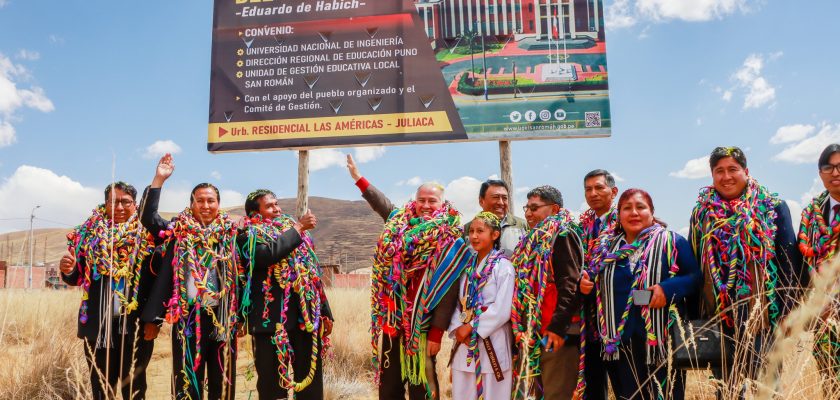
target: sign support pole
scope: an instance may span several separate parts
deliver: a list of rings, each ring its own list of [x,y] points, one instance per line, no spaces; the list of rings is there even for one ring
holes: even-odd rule
[[[298,160],[298,180],[297,203],[297,213],[296,217],[299,218],[305,214],[308,209],[308,198],[309,176],[309,154],[308,150],[300,150]]]
[[[510,187],[509,200],[509,210],[514,210],[514,188],[512,176],[512,171],[511,152],[510,141],[504,140],[500,140],[499,144],[500,164],[502,180]]]

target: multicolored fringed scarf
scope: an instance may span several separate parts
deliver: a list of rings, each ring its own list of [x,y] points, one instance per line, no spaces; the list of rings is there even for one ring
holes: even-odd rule
[[[303,243],[281,262],[270,266],[265,281],[261,283],[265,301],[262,313],[263,326],[267,327],[272,318],[269,314],[269,304],[276,300],[270,291],[275,284],[284,294],[280,315],[275,317],[275,332],[273,341],[277,349],[279,378],[281,387],[296,392],[300,392],[311,384],[316,372],[318,356],[325,355],[329,344],[327,339],[322,337],[321,314],[323,291],[319,262],[316,255],[312,239],[308,232],[304,232],[301,236]],[[298,294],[301,313],[301,330],[310,333],[313,337],[310,368],[303,380],[296,382],[291,366],[295,356],[286,330],[287,314],[292,291]],[[274,242],[286,231],[294,228],[295,220],[289,215],[284,214],[272,220],[265,220],[258,215],[245,220],[245,229],[248,234],[248,240],[241,254],[249,260],[255,260],[256,249],[257,245],[268,245]],[[249,268],[244,277],[245,287],[241,303],[242,315],[249,315],[251,303],[250,296],[254,263],[249,261]],[[318,352],[318,345],[323,339],[322,352]]]
[[[677,263],[677,250],[675,244],[675,235],[657,223],[640,233],[633,243],[624,242],[624,234],[602,236],[596,249],[589,269],[594,275],[600,336],[604,347],[605,358],[609,360],[618,360],[619,356],[618,348],[633,305],[632,290],[647,290],[663,281],[663,270],[667,270],[667,278],[674,277],[679,270]],[[668,353],[665,347],[667,329],[677,312],[675,305],[666,308],[653,310],[646,306],[639,306],[645,325],[647,348],[647,363],[652,364],[662,360]],[[619,299],[614,299],[614,274],[617,262],[624,259],[628,260],[634,278],[630,288],[630,294],[626,300],[624,310],[620,316],[616,314],[612,304],[621,304]]]
[[[505,258],[503,251],[493,249],[484,263],[473,256],[465,272],[466,280],[466,288],[465,292],[466,296],[466,308],[463,312],[470,312],[472,316],[471,326],[473,327],[467,347],[467,355],[466,362],[468,366],[475,362],[476,387],[478,400],[484,400],[480,351],[478,329],[481,316],[484,310],[484,300],[482,292],[493,272],[500,261]]]
[[[736,301],[748,299],[754,294],[763,292],[768,303],[768,315],[770,324],[775,327],[780,313],[776,292],[779,282],[775,244],[776,230],[775,219],[777,215],[776,208],[782,201],[776,195],[757,183],[756,179],[750,178],[745,192],[740,198],[729,201],[722,199],[713,186],[702,188],[692,214],[692,245],[704,271],[709,271],[716,301],[716,313],[728,327],[733,327],[735,323],[730,306]],[[764,273],[764,282],[754,282],[751,266]],[[731,299],[730,292],[734,288],[736,299]]]
[[[548,217],[533,229],[529,230],[519,243],[512,256],[511,261],[516,273],[512,311],[511,316],[514,338],[517,344],[522,364],[519,370],[514,371],[518,381],[530,388],[534,378],[540,374],[540,364],[542,332],[542,305],[546,288],[549,282],[549,276],[553,273],[551,269],[551,260],[553,245],[557,237],[563,237],[573,232],[580,234],[580,228],[574,223],[568,210],[562,209],[556,214]]]
[[[195,355],[184,350],[183,360],[184,370],[184,386],[185,392],[192,385],[197,388],[201,383],[197,381],[195,373],[201,365],[201,311],[210,317],[215,328],[213,335],[216,340],[229,342],[235,340],[235,327],[238,307],[236,286],[239,270],[235,240],[237,232],[235,224],[223,211],[209,224],[203,227],[193,215],[191,210],[187,208],[176,216],[168,225],[166,230],[159,232],[159,236],[164,239],[163,248],[168,249],[170,243],[174,243],[172,264],[173,268],[173,292],[167,304],[166,320],[175,327],[182,345],[186,346],[188,337],[194,336],[196,345]],[[189,295],[190,283],[194,284],[196,292],[194,296]],[[194,319],[194,332],[189,327],[189,319]],[[232,361],[219,359],[220,364]],[[214,310],[218,304],[219,316]],[[228,344],[227,349],[233,348]]]
[[[458,211],[448,202],[429,217],[422,217],[416,210],[416,204],[412,201],[403,208],[395,210],[389,218],[375,250],[371,285],[372,331],[372,361],[376,369],[376,381],[379,382],[379,342],[383,333],[393,337],[401,333],[400,350],[402,375],[413,384],[426,383],[425,347],[426,335],[431,319],[431,312],[451,286],[458,280],[469,259],[468,247],[463,240]],[[416,288],[416,294],[411,297],[410,287]]]
[[[840,231],[840,212],[828,224],[823,213],[823,209],[829,202],[829,192],[825,191],[813,200],[802,212],[799,234],[799,249],[810,272],[817,272],[819,266],[824,262],[833,258],[836,253]]]
[[[590,272],[588,268],[594,251],[599,243],[599,237],[603,235],[613,234],[612,233],[618,220],[618,213],[614,204],[610,208],[603,221],[599,222],[598,233],[595,232],[596,222],[600,219],[595,210],[590,209],[581,214],[579,218],[579,225],[583,233],[584,255],[584,259],[583,270],[589,274]],[[596,338],[598,331],[596,326],[589,327],[585,313],[586,311],[585,307],[581,307],[581,339],[579,363],[579,371],[576,389],[577,398],[581,400],[585,400],[585,394],[586,384],[584,372],[585,354],[588,338]],[[590,280],[595,278],[590,274]]]
[[[116,224],[106,215],[105,205],[99,205],[85,222],[75,228],[75,230],[67,235],[69,250],[76,255],[78,268],[82,268],[82,259],[86,264],[84,270],[80,270],[79,278],[82,289],[82,300],[78,318],[83,325],[88,322],[87,307],[91,282],[107,277],[110,281],[110,286],[107,292],[112,293],[118,297],[121,310],[111,310],[127,315],[138,308],[138,293],[142,262],[154,251],[154,241],[152,236],[143,228],[135,214],[124,223]],[[102,305],[110,309],[114,301],[110,297],[101,299]]]

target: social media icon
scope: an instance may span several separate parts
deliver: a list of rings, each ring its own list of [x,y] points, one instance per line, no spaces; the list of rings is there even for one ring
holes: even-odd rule
[[[522,114],[518,111],[514,111],[510,113],[509,117],[511,121],[512,122],[516,123],[521,121],[522,117]]]

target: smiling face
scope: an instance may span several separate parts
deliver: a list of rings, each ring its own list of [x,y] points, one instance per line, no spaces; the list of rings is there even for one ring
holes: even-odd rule
[[[653,225],[654,221],[652,205],[648,203],[647,199],[640,193],[634,193],[619,204],[619,219],[622,227],[627,235],[628,239],[632,240],[636,238],[640,232]]]
[[[269,220],[273,220],[281,215],[281,209],[275,196],[270,194],[266,194],[258,199],[259,209],[259,213],[264,219]]]
[[[713,182],[714,188],[723,199],[728,200],[732,200],[740,197],[745,192],[749,177],[749,173],[748,169],[743,167],[732,157],[724,157],[712,168]]]
[[[111,198],[105,202],[105,209],[106,215],[116,223],[125,223],[136,211],[136,204],[131,195],[118,188],[114,187],[110,192]]]
[[[528,198],[528,201],[525,207],[525,218],[530,228],[534,229],[537,225],[548,217],[557,213],[560,211],[560,206],[556,204],[552,204],[546,203],[540,196],[533,196]]]
[[[488,187],[484,197],[479,198],[479,204],[483,211],[491,212],[501,219],[504,219],[508,212],[509,208],[509,195],[507,189],[503,186],[497,186],[493,185]]]
[[[196,189],[192,195],[192,201],[190,206],[193,214],[198,221],[203,225],[208,225],[217,217],[219,209],[219,200],[215,191],[209,187]]]
[[[492,228],[482,220],[477,218],[471,222],[468,234],[470,243],[474,250],[480,254],[485,254],[492,250],[495,242],[500,237],[500,232]]]
[[[421,216],[428,217],[443,206],[442,195],[441,191],[433,186],[423,186],[419,187],[416,193],[416,200],[417,210]]]
[[[585,199],[588,206],[600,216],[609,211],[610,207],[618,192],[618,188],[608,186],[605,176],[599,175],[586,179],[584,183],[585,195]]]

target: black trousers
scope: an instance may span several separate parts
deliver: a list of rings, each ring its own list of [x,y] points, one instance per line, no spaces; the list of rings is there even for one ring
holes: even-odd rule
[[[428,396],[425,385],[413,385],[408,383],[402,376],[400,358],[400,337],[392,338],[385,333],[382,342],[382,355],[380,359],[380,368],[381,372],[380,376],[379,395],[379,400],[390,400],[405,399],[406,389],[406,384],[408,387],[408,392],[409,400],[423,400],[428,399],[439,400],[439,390],[435,391],[432,396]],[[439,388],[437,373],[435,372],[433,376],[434,387]],[[432,366],[436,365],[436,358],[432,357]]]
[[[252,338],[255,367],[257,374],[257,389],[260,400],[287,399],[287,391],[280,386],[278,375],[279,361],[276,354],[277,348],[272,342],[273,335],[269,333],[253,333]],[[300,382],[307,376],[310,370],[312,353],[313,337],[311,333],[298,330],[289,333],[289,340],[294,352],[293,363],[294,376],[296,381]],[[303,390],[295,393],[294,398],[300,400],[323,400],[323,367],[322,358],[318,354],[315,373],[312,383]],[[320,354],[321,345],[319,342],[317,350]]]
[[[177,326],[172,327],[173,391],[175,398],[179,400],[184,399],[198,400],[203,399],[204,386],[207,386],[207,398],[211,400],[233,400],[235,396],[236,364],[236,338],[230,340],[232,348],[227,348],[227,343],[223,341],[217,341],[213,335],[215,328],[210,317],[205,312],[201,310],[201,340],[198,344],[194,318],[190,318],[188,322],[179,322],[186,325],[186,343],[182,343],[177,330]],[[194,368],[197,344],[201,346],[198,367]],[[186,347],[187,357],[184,361],[184,351]]]
[[[96,338],[84,338],[85,344],[84,349],[89,370],[92,395],[95,400],[115,398],[118,391],[122,394],[122,398],[126,400],[133,399],[140,400],[145,399],[145,393],[147,388],[146,373],[153,352],[154,342],[145,340],[141,337],[136,341],[138,329],[136,320],[128,323],[124,335],[118,333],[121,328],[119,320],[115,319],[112,326],[111,347],[96,349]],[[103,385],[102,378],[107,379],[107,387]],[[132,359],[134,363],[132,376]]]
[[[661,389],[664,399],[683,400],[685,395],[685,371],[679,370],[673,370],[669,376],[666,365],[647,365],[646,360],[646,344],[644,338],[633,338],[630,343],[619,345],[619,360],[613,361],[604,361],[615,396],[617,400],[654,400],[658,398]]]
[[[603,360],[601,349],[602,347],[599,340],[590,336],[586,342],[584,376],[586,384],[585,395],[585,400],[608,400],[607,370]]]

